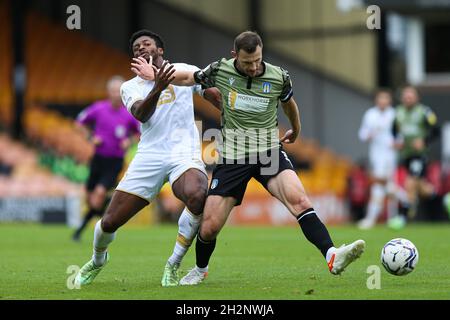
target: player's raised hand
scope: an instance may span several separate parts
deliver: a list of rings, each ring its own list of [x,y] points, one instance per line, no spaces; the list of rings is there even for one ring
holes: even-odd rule
[[[289,144],[292,143],[296,140],[297,136],[297,134],[291,129],[289,129],[280,140],[281,143],[285,143]]]
[[[154,80],[155,78],[155,71],[154,67],[152,63],[152,57],[150,54],[149,61],[148,63],[143,57],[133,58],[134,63],[133,61],[131,64],[131,71],[133,72],[140,77],[146,80]]]
[[[173,65],[171,64],[166,60],[165,60],[159,70],[154,66],[152,66],[155,74],[155,81],[154,90],[161,91],[162,91],[172,82],[175,77],[174,74],[175,70]]]

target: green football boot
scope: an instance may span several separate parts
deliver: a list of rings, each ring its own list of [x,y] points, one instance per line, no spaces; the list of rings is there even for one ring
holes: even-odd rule
[[[177,286],[179,283],[179,278],[178,274],[179,264],[170,264],[170,262],[167,262],[165,266],[163,276],[161,281],[161,285],[164,287]]]
[[[99,266],[99,267],[95,265],[92,259],[83,266],[80,270],[76,276],[74,281],[75,285],[82,286],[90,284],[95,278],[101,270],[102,270],[109,260],[109,255],[110,254],[106,253],[106,258],[105,263],[101,266]]]

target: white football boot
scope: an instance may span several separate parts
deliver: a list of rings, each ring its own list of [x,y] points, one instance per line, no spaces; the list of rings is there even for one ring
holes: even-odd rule
[[[338,275],[344,271],[347,266],[361,256],[364,251],[365,247],[365,241],[361,240],[358,240],[348,245],[342,245],[341,247],[332,249],[331,256],[328,262],[329,271],[334,275]]]

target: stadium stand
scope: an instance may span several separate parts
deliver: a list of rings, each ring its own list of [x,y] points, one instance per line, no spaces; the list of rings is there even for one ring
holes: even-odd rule
[[[87,103],[104,97],[104,85],[109,77],[114,74],[121,75],[127,78],[132,76],[129,67],[129,57],[124,53],[94,41],[76,32],[69,32],[64,28],[52,23],[47,19],[31,11],[26,18],[26,37],[27,41],[26,52],[26,63],[29,76],[26,97],[27,103],[45,102],[60,103]]]
[[[9,2],[5,1],[0,1],[0,84],[0,124],[3,124],[7,126],[11,123],[12,119],[12,109],[11,109],[13,100],[11,75],[12,61],[12,53],[10,49],[11,39],[11,28],[10,17],[8,14],[8,7]]]
[[[79,184],[73,183],[62,177],[53,174],[48,170],[39,165],[39,154],[33,150],[20,143],[14,141],[5,134],[0,134],[0,162],[3,167],[11,168],[7,174],[0,174],[0,194],[4,197],[23,197],[56,196],[64,196],[68,193],[80,193],[82,188]]]

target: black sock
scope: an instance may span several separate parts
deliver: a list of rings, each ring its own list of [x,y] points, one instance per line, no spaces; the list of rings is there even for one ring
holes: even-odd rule
[[[297,218],[299,224],[306,238],[319,249],[324,257],[326,257],[326,254],[329,248],[333,247],[333,243],[327,230],[325,226],[320,220],[317,216],[313,208],[309,208],[301,213]]]
[[[87,225],[91,219],[97,215],[101,215],[101,211],[94,209],[91,208],[85,216],[83,221],[81,225],[77,230],[75,234],[76,234],[78,237]]]
[[[196,249],[196,263],[197,267],[202,268],[203,268],[207,267],[211,256],[215,248],[216,243],[216,239],[215,239],[211,241],[206,241],[201,238],[200,233],[197,234]]]

